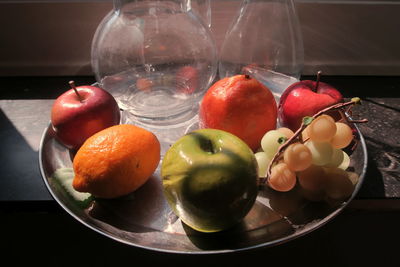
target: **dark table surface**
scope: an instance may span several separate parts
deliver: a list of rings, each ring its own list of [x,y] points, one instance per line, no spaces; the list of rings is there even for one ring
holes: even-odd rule
[[[0,218],[3,234],[0,250],[16,263],[27,262],[31,264],[38,260],[41,264],[61,266],[87,264],[105,266],[115,266],[127,262],[134,264],[142,262],[151,266],[170,263],[170,265],[219,265],[226,263],[236,266],[245,266],[251,264],[296,264],[312,266],[369,266],[373,265],[400,266],[397,254],[400,237],[400,97],[400,77],[346,76],[326,76],[322,80],[335,86],[347,97],[359,96],[363,101],[363,105],[354,112],[357,117],[368,118],[369,123],[360,125],[360,129],[366,140],[368,152],[368,168],[364,182],[357,196],[343,212],[323,227],[303,237],[275,247],[244,252],[219,255],[179,255],[150,251],[125,245],[104,237],[82,225],[61,209],[49,194],[40,175],[38,163],[38,152],[41,135],[49,123],[51,106],[55,98],[68,88],[68,81],[72,79],[78,84],[90,84],[94,82],[94,77],[12,77],[0,78],[0,146]],[[22,257],[21,253],[34,253],[35,257]]]

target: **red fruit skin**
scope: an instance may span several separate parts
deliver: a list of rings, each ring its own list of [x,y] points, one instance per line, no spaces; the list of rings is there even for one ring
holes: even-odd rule
[[[101,130],[120,123],[120,111],[117,103],[111,94],[100,88],[92,86],[81,86],[76,88],[83,100],[81,102],[72,88],[57,98],[53,105],[51,113],[51,124],[58,140],[64,144],[67,148],[77,150],[83,144],[86,139]]]
[[[199,122],[200,128],[210,128],[222,130],[232,133],[240,138],[254,151],[258,150],[263,135],[268,131],[276,128],[277,118],[277,108],[275,100],[270,90],[256,79],[243,75],[235,75],[237,76],[227,77],[218,81],[207,91],[200,105],[199,116]]]
[[[343,101],[343,96],[339,91],[330,85],[320,81],[316,92],[313,91],[316,85],[316,81],[305,80],[293,84],[286,89],[282,95],[278,107],[278,117],[281,125],[295,131],[300,127],[303,117],[308,116],[312,116],[319,111],[329,106]]]

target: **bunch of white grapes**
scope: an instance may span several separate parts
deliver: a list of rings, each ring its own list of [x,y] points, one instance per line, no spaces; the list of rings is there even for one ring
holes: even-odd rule
[[[341,122],[337,122],[330,116],[324,114],[314,119],[304,130],[301,134],[302,138],[286,147],[281,158],[276,161],[272,167],[268,181],[268,185],[274,190],[284,192],[288,191],[295,187],[297,180],[302,188],[314,192],[324,191],[335,198],[343,197],[352,193],[355,177],[350,177],[348,172],[344,171],[349,167],[350,162],[350,158],[348,154],[342,150],[350,145],[354,137],[352,129],[345,123]],[[294,135],[293,131],[287,128],[279,128],[275,130],[268,131],[261,140],[261,148],[263,149],[255,154],[259,168],[259,177],[267,177],[268,166],[281,145],[288,139]],[[347,186],[341,184],[346,184],[345,180],[353,182]],[[304,139],[304,143],[299,141]],[[340,186],[336,185],[341,182]]]

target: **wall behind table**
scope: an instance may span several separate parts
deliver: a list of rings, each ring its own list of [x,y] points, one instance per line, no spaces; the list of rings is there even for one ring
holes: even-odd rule
[[[302,29],[305,49],[305,66],[303,74],[310,75],[321,69],[327,74],[334,75],[400,75],[400,20],[398,16],[400,12],[400,1],[369,2],[345,1],[323,3],[306,1],[296,3]],[[97,26],[102,19],[112,8],[112,1],[106,2],[102,1],[92,2],[26,3],[0,3],[0,76],[29,75],[91,75],[90,56],[90,50],[92,38]],[[212,27],[218,46],[220,46],[226,31],[235,16],[241,1],[225,0],[213,0]]]

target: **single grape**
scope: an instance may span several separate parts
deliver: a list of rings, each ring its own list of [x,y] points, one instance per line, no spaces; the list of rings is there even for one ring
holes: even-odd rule
[[[313,120],[309,126],[308,133],[311,140],[317,142],[327,142],[331,140],[335,134],[336,132],[336,126],[335,122],[332,117],[331,117],[327,115],[321,115]]]
[[[353,139],[353,135],[352,130],[347,124],[339,122],[336,122],[336,132],[332,139],[331,138],[330,142],[334,148],[338,148],[339,149],[347,147],[351,142]]]
[[[269,164],[271,160],[265,152],[258,152],[254,154],[258,164],[258,176],[261,177],[266,177],[268,169]]]
[[[291,129],[284,127],[280,127],[282,128],[278,128],[277,130],[285,135],[288,139],[292,137],[294,134],[294,133]]]
[[[348,154],[346,152],[342,151],[343,153],[343,159],[339,166],[337,167],[340,169],[345,170],[349,167],[350,163],[350,158]]]
[[[341,169],[337,168],[325,168],[325,173],[327,180],[325,191],[328,198],[335,200],[344,200],[349,197],[350,197],[354,190],[354,186],[351,180],[350,180],[347,172]]]
[[[276,153],[278,149],[281,144],[280,141],[284,141],[288,138],[282,133],[276,130],[271,130],[266,133],[261,140],[261,146],[263,150],[271,160]]]
[[[270,187],[276,191],[285,192],[289,191],[294,188],[294,187],[296,183],[296,176],[294,172],[289,169],[286,163],[279,163],[271,168],[271,175],[269,178],[268,182]]]
[[[327,165],[327,166],[332,167],[338,167],[343,162],[344,158],[344,152],[340,149],[333,149],[332,156],[330,161]]]
[[[295,143],[290,145],[285,149],[284,156],[284,161],[288,166],[290,170],[295,171],[301,171],[307,169],[312,163],[312,156],[311,152],[309,148],[303,144],[299,143]]]
[[[311,166],[303,171],[297,173],[298,177],[299,184],[300,186],[308,191],[315,192],[315,193],[324,191],[326,184],[326,180],[325,173],[322,167],[314,165],[311,165]]]
[[[322,166],[326,165],[327,164],[331,161],[333,150],[332,146],[328,143],[320,143],[309,140],[304,144],[310,149],[312,156],[312,161],[315,165]]]
[[[359,177],[359,175],[357,173],[353,172],[347,172],[349,180],[352,182],[353,186],[354,186],[358,183]]]

